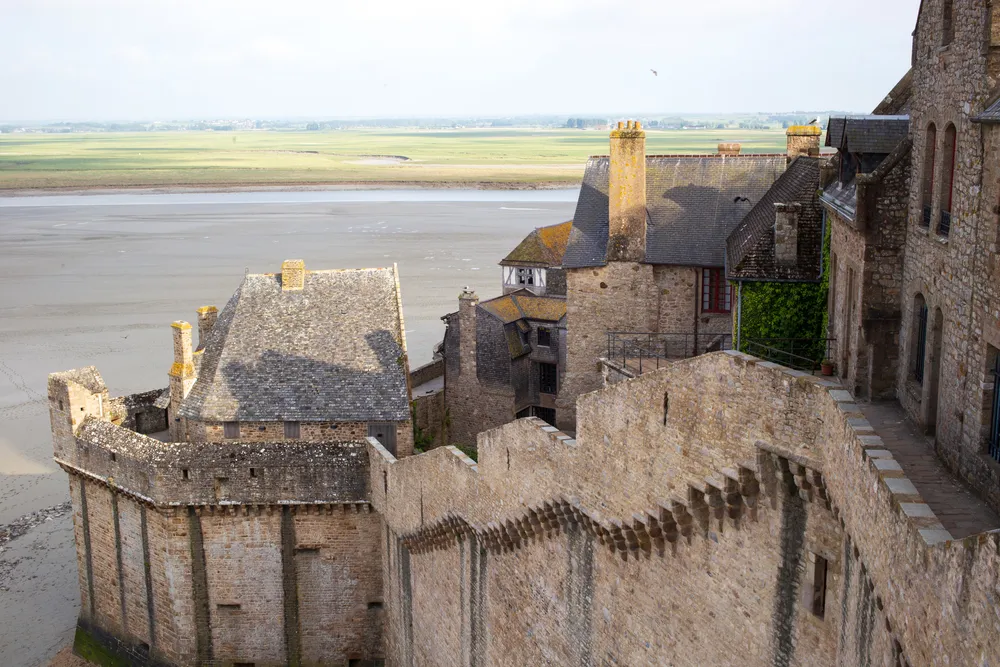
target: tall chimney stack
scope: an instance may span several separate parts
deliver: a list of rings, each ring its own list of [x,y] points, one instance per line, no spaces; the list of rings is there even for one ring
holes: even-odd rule
[[[218,316],[218,309],[214,306],[204,306],[197,309],[198,321],[198,345],[197,350],[203,350],[205,346],[207,339],[217,320]]]
[[[174,360],[169,373],[169,390],[170,400],[168,414],[169,421],[168,425],[171,441],[177,442],[185,439],[184,424],[179,416],[179,412],[182,402],[193,386],[196,380],[193,360],[191,324],[184,321],[176,321],[172,323]]]
[[[787,162],[790,162],[800,155],[816,157],[820,156],[820,140],[822,133],[822,128],[812,125],[789,126],[786,133],[787,141]]]
[[[641,262],[645,261],[646,247],[646,181],[645,134],[638,121],[628,121],[627,123],[619,122],[617,128],[610,133],[609,216],[609,237],[606,261]]]

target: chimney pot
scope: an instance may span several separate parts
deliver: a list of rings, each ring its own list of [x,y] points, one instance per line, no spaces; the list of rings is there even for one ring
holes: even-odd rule
[[[304,283],[305,271],[304,260],[298,259],[286,260],[282,263],[281,278],[282,291],[299,291],[304,289]]]
[[[731,156],[738,156],[741,152],[741,143],[718,143],[718,152],[720,155]]]

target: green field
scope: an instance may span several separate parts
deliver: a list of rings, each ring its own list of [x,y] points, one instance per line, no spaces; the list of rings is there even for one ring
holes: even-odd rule
[[[313,184],[464,184],[481,187],[507,187],[579,183],[587,156],[608,152],[608,132],[595,130],[463,129],[455,130],[354,130],[311,132],[252,131],[242,132],[181,131],[171,132],[34,134],[0,134],[0,190],[39,188],[146,187],[190,186],[205,187]],[[784,130],[733,130],[680,130],[647,132],[647,154],[714,152],[720,141],[742,142],[744,152],[781,152],[785,150]]]

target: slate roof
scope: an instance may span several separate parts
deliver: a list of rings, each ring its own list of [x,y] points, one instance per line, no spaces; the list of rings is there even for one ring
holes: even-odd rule
[[[510,265],[527,264],[549,268],[561,266],[573,221],[567,222],[535,229],[509,254],[501,261],[499,265]]]
[[[853,177],[850,182],[845,184],[836,179],[826,187],[821,196],[821,201],[832,208],[840,215],[846,219],[854,220],[856,215],[857,181]]]
[[[1000,123],[1000,97],[981,113],[976,116],[972,119],[974,122],[989,123]]]
[[[181,416],[206,421],[398,421],[409,418],[406,371],[402,361],[405,343],[396,269],[306,271],[303,290],[282,291],[280,274],[249,274],[219,315],[205,345],[198,379],[181,407]]]
[[[724,266],[726,239],[754,203],[760,200],[786,167],[785,154],[749,155],[736,156],[706,155],[646,156],[647,214],[646,263],[694,266]],[[588,159],[563,265],[566,269],[605,265],[609,222],[608,199],[609,159],[606,155]],[[735,202],[736,197],[747,197],[751,203]]]
[[[851,116],[831,117],[828,126],[826,145],[849,153],[889,154],[909,135],[909,116],[904,115],[892,116],[862,115]]]
[[[727,276],[732,280],[766,281],[771,280],[818,281],[822,270],[823,214],[817,195],[820,179],[820,158],[800,156],[791,163],[787,169],[733,231],[727,241]],[[781,266],[775,262],[774,233],[776,203],[800,203],[802,207],[798,223],[798,238],[799,258],[795,266]]]
[[[480,303],[479,307],[501,320],[505,325],[523,319],[530,319],[554,322],[561,320],[566,314],[566,298],[538,296],[527,290],[518,291]]]

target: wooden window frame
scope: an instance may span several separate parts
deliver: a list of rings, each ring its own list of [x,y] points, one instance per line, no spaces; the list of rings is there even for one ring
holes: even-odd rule
[[[703,268],[701,276],[701,313],[731,314],[732,290],[725,278],[725,270],[721,268]]]

